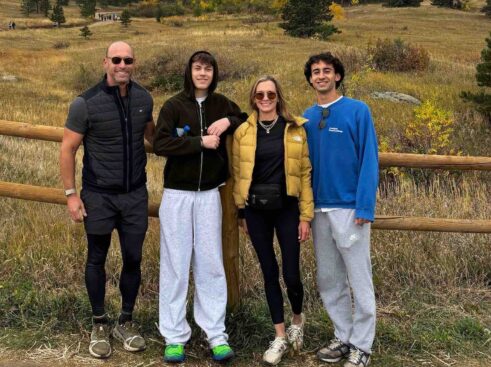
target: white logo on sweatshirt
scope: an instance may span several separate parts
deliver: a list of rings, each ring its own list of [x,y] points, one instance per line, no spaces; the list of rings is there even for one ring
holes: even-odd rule
[[[338,129],[337,127],[330,127],[329,130],[329,132],[339,133],[343,133],[343,131]]]

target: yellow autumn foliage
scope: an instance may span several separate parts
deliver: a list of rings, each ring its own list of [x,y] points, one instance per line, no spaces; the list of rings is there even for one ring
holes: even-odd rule
[[[344,9],[342,6],[336,3],[332,3],[329,7],[329,10],[334,20],[342,20],[346,19],[346,17]]]
[[[405,136],[408,140],[409,145],[415,153],[434,154],[456,154],[451,148],[451,136],[453,132],[454,120],[450,112],[436,106],[434,102],[430,101],[426,101],[414,109],[414,120],[407,124],[405,131]]]

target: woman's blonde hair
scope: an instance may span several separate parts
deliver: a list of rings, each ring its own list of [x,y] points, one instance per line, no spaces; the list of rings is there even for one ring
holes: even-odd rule
[[[276,112],[281,116],[288,122],[294,121],[294,117],[288,110],[286,101],[281,87],[278,81],[272,76],[268,75],[259,78],[253,85],[250,91],[249,102],[251,109],[255,111],[259,114],[259,111],[256,104],[255,96],[256,90],[258,85],[263,82],[270,81],[274,83],[276,91],[277,97],[277,101]]]

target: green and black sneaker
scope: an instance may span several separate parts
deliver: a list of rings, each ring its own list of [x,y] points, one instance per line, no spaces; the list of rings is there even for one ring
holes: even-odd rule
[[[219,362],[226,362],[232,359],[235,355],[231,347],[227,344],[222,344],[217,346],[216,346],[211,349],[212,357],[213,360]]]
[[[185,356],[184,345],[180,344],[170,344],[166,346],[164,353],[164,361],[170,363],[180,363],[184,361],[185,360]]]

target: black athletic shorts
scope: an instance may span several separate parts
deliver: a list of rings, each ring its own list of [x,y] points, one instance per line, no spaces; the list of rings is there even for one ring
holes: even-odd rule
[[[81,194],[81,198],[84,204],[87,214],[84,220],[85,229],[88,234],[109,234],[116,228],[120,228],[123,232],[137,234],[145,233],[148,226],[148,194],[146,186],[143,186],[129,193],[117,194],[113,194],[101,193],[82,189]]]

